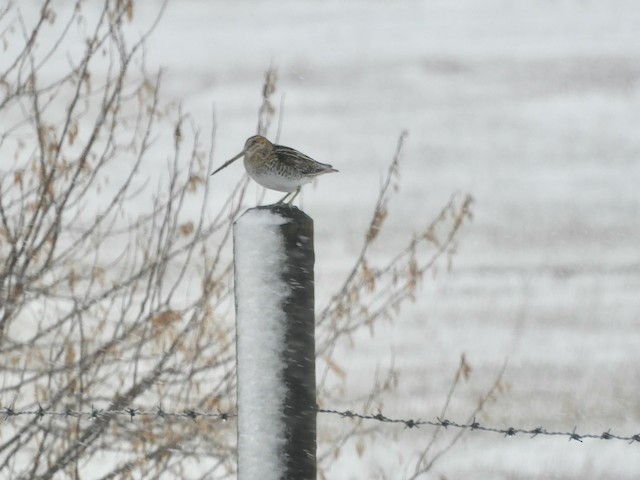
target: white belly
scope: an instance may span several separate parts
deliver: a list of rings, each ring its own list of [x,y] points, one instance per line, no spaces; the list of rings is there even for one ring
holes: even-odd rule
[[[310,182],[313,177],[306,177],[302,176],[295,178],[284,176],[269,172],[261,171],[257,171],[245,162],[245,167],[247,172],[252,179],[262,186],[269,189],[284,192],[294,192],[298,187]]]

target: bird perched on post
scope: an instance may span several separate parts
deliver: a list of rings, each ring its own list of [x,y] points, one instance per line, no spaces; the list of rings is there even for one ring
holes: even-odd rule
[[[308,183],[315,177],[325,173],[338,172],[331,165],[320,163],[294,149],[284,146],[273,144],[263,136],[256,135],[247,139],[243,149],[240,153],[229,160],[211,174],[213,175],[243,156],[245,169],[251,178],[259,184],[266,188],[287,193],[278,203],[283,203],[288,196],[293,195],[287,204],[291,204],[300,191],[302,185]]]

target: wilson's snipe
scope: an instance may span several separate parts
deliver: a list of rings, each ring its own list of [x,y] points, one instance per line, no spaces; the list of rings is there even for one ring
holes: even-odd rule
[[[324,173],[337,172],[331,165],[320,163],[292,148],[273,144],[263,136],[258,135],[248,138],[242,151],[213,172],[211,176],[226,167],[239,158],[244,156],[244,165],[249,176],[259,184],[266,188],[287,193],[278,203],[282,203],[293,193],[288,203],[291,204],[300,191],[302,185],[308,183],[315,177]]]

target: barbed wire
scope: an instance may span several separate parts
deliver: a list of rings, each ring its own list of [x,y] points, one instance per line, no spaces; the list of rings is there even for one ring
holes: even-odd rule
[[[640,433],[628,436],[612,433],[610,429],[600,434],[588,433],[578,433],[575,426],[572,432],[562,431],[552,431],[540,426],[531,429],[516,427],[495,427],[482,424],[475,419],[469,423],[459,423],[451,420],[436,418],[436,420],[407,419],[391,418],[383,415],[380,411],[376,414],[365,414],[344,410],[317,408],[318,413],[334,415],[344,419],[356,419],[402,425],[407,429],[412,429],[427,426],[462,429],[470,431],[480,431],[500,434],[506,437],[513,437],[519,434],[529,435],[531,439],[538,436],[546,436],[567,437],[569,441],[575,441],[582,442],[586,439],[601,440],[614,440],[625,441],[629,443],[640,443]],[[89,420],[111,417],[127,417],[131,422],[137,417],[145,417],[187,419],[195,422],[201,418],[215,419],[224,422],[238,416],[236,412],[209,412],[192,409],[187,409],[180,411],[171,411],[165,410],[159,405],[154,409],[142,409],[131,407],[120,409],[98,409],[92,406],[90,410],[76,410],[69,408],[62,410],[48,410],[39,405],[34,409],[18,410],[13,406],[0,407],[0,412],[5,422],[11,418],[22,416],[32,416],[40,420],[48,416],[64,418],[85,418]]]
[[[90,410],[75,410],[72,408],[67,408],[63,410],[48,410],[39,405],[36,409],[30,410],[17,410],[12,406],[4,407],[0,408],[0,413],[5,421],[12,417],[23,416],[33,416],[40,420],[47,416],[59,417],[86,418],[90,420],[96,420],[100,418],[117,417],[121,416],[128,417],[132,421],[137,417],[175,418],[180,419],[189,419],[195,421],[199,418],[210,418],[220,420],[224,422],[238,415],[236,413],[226,412],[210,412],[200,411],[193,409],[187,409],[180,411],[170,411],[164,410],[160,404],[155,409],[147,410],[130,407],[119,409],[98,409],[92,406]]]
[[[380,412],[374,415],[361,414],[352,412],[349,410],[342,411],[327,409],[318,409],[318,412],[338,415],[343,418],[355,418],[365,420],[373,420],[385,423],[402,424],[408,429],[418,428],[424,425],[447,428],[451,427],[461,429],[472,431],[481,431],[501,434],[507,437],[512,437],[518,434],[526,434],[533,438],[540,435],[553,436],[561,436],[568,437],[569,441],[573,440],[581,442],[585,439],[610,440],[621,440],[629,443],[640,442],[640,434],[635,434],[631,436],[624,436],[611,433],[611,429],[599,434],[586,433],[582,434],[577,433],[577,426],[570,432],[550,431],[541,426],[531,429],[512,427],[499,428],[480,424],[474,417],[472,423],[460,423],[446,419],[426,420],[404,419],[388,418]]]

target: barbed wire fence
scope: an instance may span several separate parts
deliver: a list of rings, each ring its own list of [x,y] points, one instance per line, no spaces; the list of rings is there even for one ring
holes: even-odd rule
[[[350,410],[341,410],[318,408],[317,413],[337,416],[342,419],[357,419],[367,421],[375,421],[388,424],[402,425],[406,429],[414,429],[425,426],[449,429],[459,429],[471,432],[487,432],[499,434],[509,438],[524,434],[533,439],[540,436],[559,437],[566,437],[570,441],[582,442],[586,440],[615,440],[622,441],[632,444],[640,444],[640,433],[629,435],[623,435],[612,433],[610,429],[602,433],[580,433],[577,426],[571,431],[561,431],[549,430],[541,425],[534,428],[526,428],[514,426],[500,427],[483,424],[475,419],[469,423],[437,418],[433,420],[390,418],[379,411],[375,414],[366,414],[354,412]],[[171,418],[196,422],[200,420],[214,420],[222,422],[226,422],[237,417],[237,413],[220,411],[212,412],[188,408],[178,411],[166,410],[160,405],[149,409],[137,408],[133,406],[115,410],[92,408],[88,410],[77,410],[70,408],[63,410],[50,410],[39,405],[34,409],[18,409],[13,405],[0,407],[0,412],[4,424],[17,417],[31,417],[40,420],[46,417],[56,417],[65,419],[83,419],[91,421],[101,418],[126,417],[132,422],[139,418],[154,418],[160,420]]]

